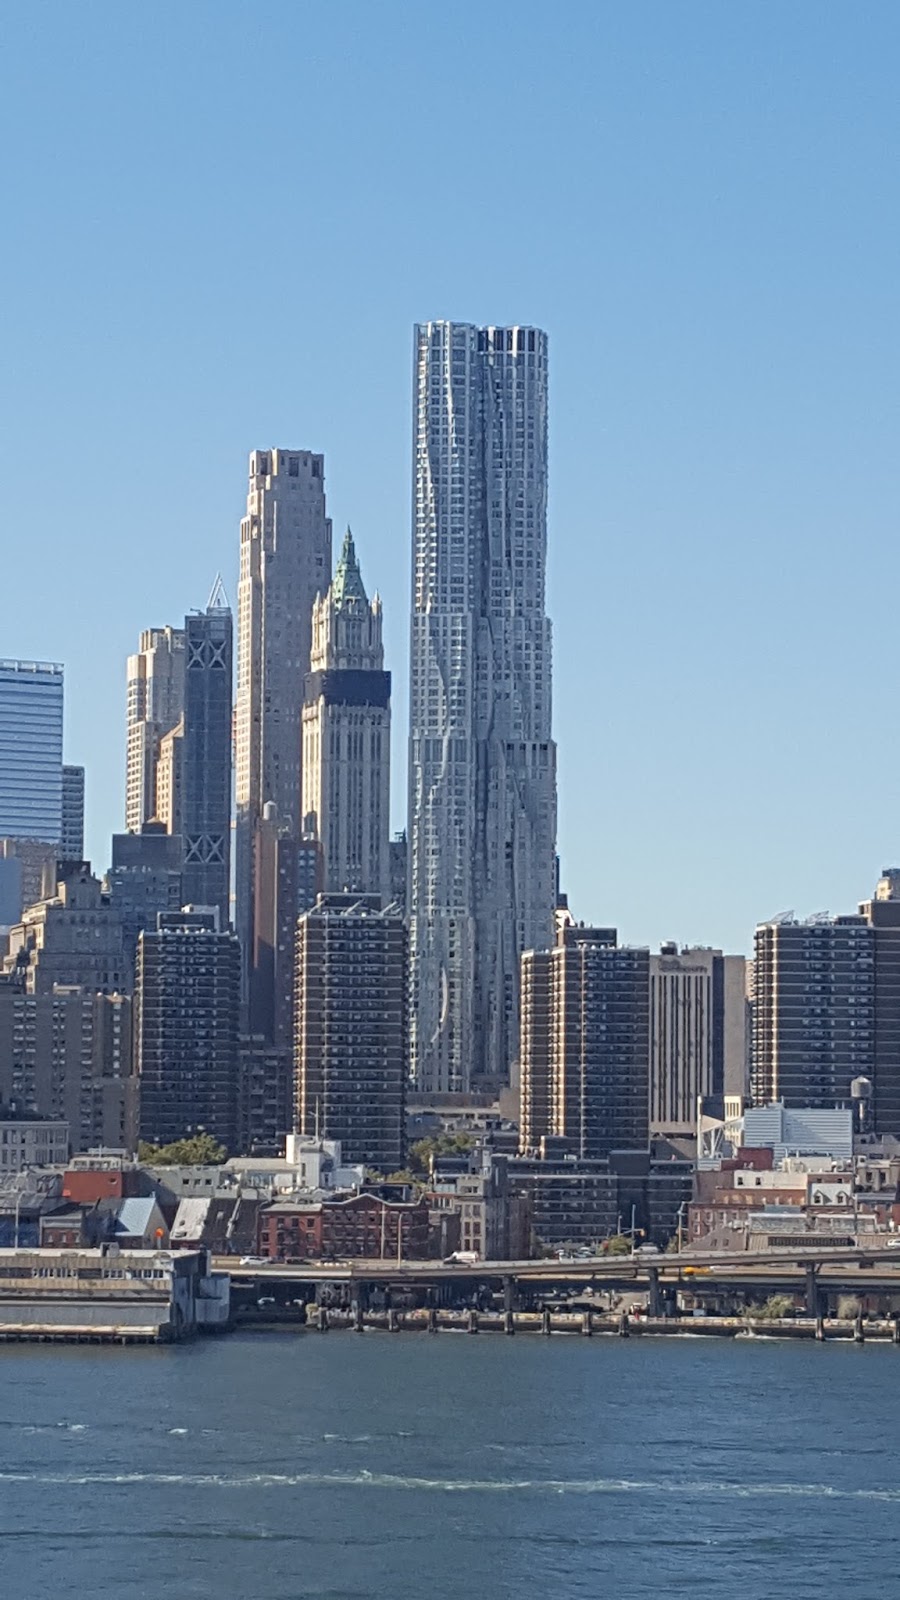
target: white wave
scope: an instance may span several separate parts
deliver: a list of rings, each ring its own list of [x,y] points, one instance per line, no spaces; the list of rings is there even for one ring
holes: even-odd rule
[[[0,1471],[0,1483],[33,1483],[56,1486],[119,1485],[134,1484],[228,1488],[303,1487],[374,1488],[405,1491],[459,1493],[528,1493],[598,1495],[607,1494],[662,1494],[756,1498],[804,1497],[900,1502],[900,1489],[843,1489],[833,1485],[817,1483],[743,1483],[723,1480],[535,1479],[430,1478],[365,1471],[353,1473],[223,1473],[107,1472],[85,1473]]]

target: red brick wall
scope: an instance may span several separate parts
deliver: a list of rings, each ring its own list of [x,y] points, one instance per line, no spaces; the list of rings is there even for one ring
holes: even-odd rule
[[[258,1221],[258,1247],[260,1255],[283,1260],[367,1258],[396,1257],[398,1249],[398,1225],[401,1231],[400,1250],[403,1259],[426,1259],[428,1254],[429,1216],[427,1203],[407,1207],[385,1206],[374,1196],[361,1195],[347,1201],[327,1201],[315,1212],[295,1212],[288,1206],[273,1205],[260,1210]]]
[[[63,1177],[63,1198],[82,1204],[95,1204],[99,1199],[112,1198],[124,1198],[126,1194],[124,1179],[126,1175],[120,1170],[88,1170],[68,1170]]]

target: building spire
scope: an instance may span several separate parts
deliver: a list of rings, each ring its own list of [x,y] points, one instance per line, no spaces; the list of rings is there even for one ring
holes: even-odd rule
[[[349,525],[345,535],[341,555],[332,585],[332,598],[336,607],[340,608],[352,601],[358,601],[365,605],[369,604],[361,575],[352,534]]]
[[[207,602],[207,612],[220,611],[229,611],[230,608],[221,575],[217,573],[214,583]]]

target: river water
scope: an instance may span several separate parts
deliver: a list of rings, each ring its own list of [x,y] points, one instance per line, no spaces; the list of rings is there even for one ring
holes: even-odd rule
[[[891,1596],[900,1589],[900,1349],[755,1340],[397,1335],[334,1333],[242,1335],[175,1348],[0,1347],[0,1590],[5,1600],[165,1599],[478,1600],[482,1597],[738,1597]]]

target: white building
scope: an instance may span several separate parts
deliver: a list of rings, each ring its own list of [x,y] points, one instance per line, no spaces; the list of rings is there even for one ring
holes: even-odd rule
[[[127,659],[127,685],[126,831],[138,833],[144,824],[157,816],[157,783],[161,741],[178,724],[184,709],[185,629],[166,626],[144,630],[140,635],[138,651]]]
[[[412,983],[411,1056],[416,1086],[427,1091],[463,1090],[482,1078],[507,1078],[518,1047],[519,960],[522,950],[550,946],[554,929],[556,808],[555,748],[551,731],[551,629],[545,610],[547,471],[547,339],[543,331],[526,327],[484,328],[438,321],[417,326],[415,352],[413,594],[411,629],[409,901]]]
[[[365,1177],[364,1166],[343,1161],[340,1141],[290,1133],[287,1137],[284,1157],[235,1157],[218,1166],[164,1166],[150,1169],[167,1190],[179,1199],[229,1195],[244,1192],[255,1192],[268,1198],[314,1191],[333,1192],[360,1189]]]
[[[350,890],[390,897],[389,813],[390,797],[390,674],[383,671],[382,608],[377,593],[369,603],[349,527],[335,576],[326,593],[318,595],[313,608],[311,658],[302,721],[302,808],[304,833],[316,838],[321,846],[322,890],[327,893]]]

